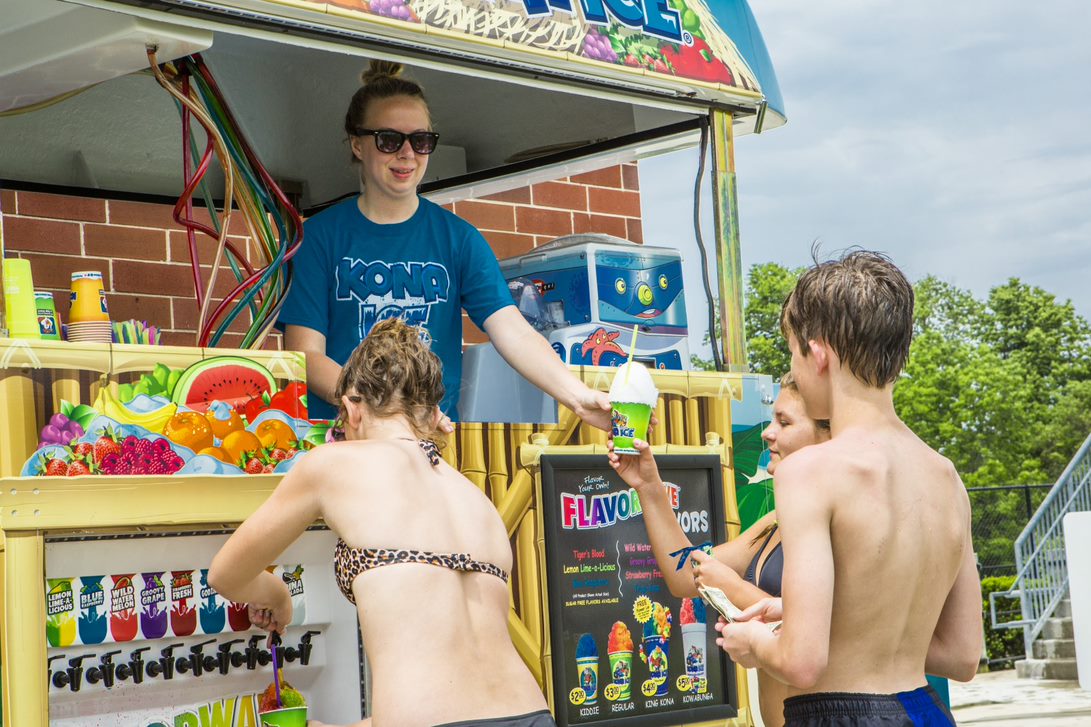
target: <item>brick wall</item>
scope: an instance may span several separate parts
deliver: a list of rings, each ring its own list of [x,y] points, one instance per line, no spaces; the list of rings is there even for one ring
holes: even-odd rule
[[[70,275],[76,270],[101,270],[112,320],[141,319],[162,327],[164,344],[194,345],[198,318],[186,234],[173,220],[171,205],[0,189],[0,206],[5,254],[30,259],[36,290],[52,290],[61,320],[67,321]],[[448,205],[454,212],[478,227],[500,259],[523,253],[556,237],[579,232],[602,232],[642,243],[637,165],[627,164]],[[229,240],[253,262],[258,252],[248,237],[241,216],[235,216],[229,229]],[[197,240],[203,280],[207,283],[215,251],[215,241],[199,234]],[[225,336],[223,346],[237,346],[250,319],[244,313]],[[234,287],[234,277],[225,265],[218,276],[214,297],[221,298]],[[464,333],[467,343],[480,342],[485,336],[465,318]],[[275,336],[266,346],[280,345]],[[201,219],[203,210],[196,210],[195,217]]]

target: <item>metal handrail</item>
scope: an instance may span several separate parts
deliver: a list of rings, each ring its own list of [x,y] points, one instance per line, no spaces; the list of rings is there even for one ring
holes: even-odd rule
[[[1032,655],[1032,645],[1066,592],[1069,580],[1061,519],[1069,512],[1091,511],[1091,435],[1089,435],[1014,543],[1017,576],[1010,591],[990,593],[990,614],[994,629],[1023,627],[1027,656]],[[996,598],[1016,598],[1020,600],[1022,618],[1016,621],[998,622],[996,612]]]

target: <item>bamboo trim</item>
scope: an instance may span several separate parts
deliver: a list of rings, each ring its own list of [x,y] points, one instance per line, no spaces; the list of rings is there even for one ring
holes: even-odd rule
[[[3,609],[4,617],[0,639],[0,660],[3,664],[2,676],[3,700],[3,724],[24,727],[48,727],[48,695],[45,623],[44,544],[41,532],[6,533],[4,554]]]

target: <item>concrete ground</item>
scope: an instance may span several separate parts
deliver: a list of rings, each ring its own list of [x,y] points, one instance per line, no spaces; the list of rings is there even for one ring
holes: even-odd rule
[[[1046,680],[1018,679],[1014,669],[976,675],[972,681],[966,684],[951,682],[950,689],[953,713],[959,725],[985,725],[989,727],[1007,727],[1041,725],[1048,727],[1091,727],[1091,691],[1082,691],[1077,682]]]

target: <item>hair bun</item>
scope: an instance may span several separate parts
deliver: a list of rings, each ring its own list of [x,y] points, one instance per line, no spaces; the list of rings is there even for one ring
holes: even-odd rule
[[[369,84],[381,78],[394,78],[399,76],[403,69],[402,64],[396,62],[379,60],[374,60],[369,63],[368,68],[361,75],[361,82],[365,85]]]

